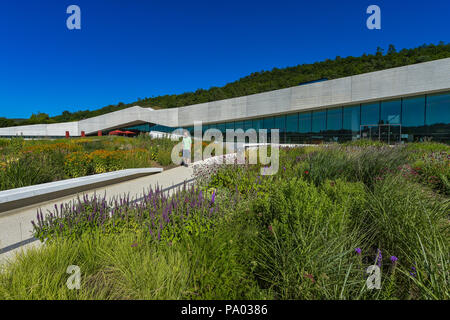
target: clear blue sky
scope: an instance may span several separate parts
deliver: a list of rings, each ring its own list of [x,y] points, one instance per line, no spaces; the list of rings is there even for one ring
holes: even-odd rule
[[[64,111],[91,110],[120,102],[128,103],[144,97],[180,93],[213,86],[221,86],[253,72],[319,61],[338,56],[358,56],[364,53],[374,53],[378,45],[385,48],[391,43],[398,49],[450,40],[450,0],[387,0],[359,0],[269,1],[186,1],[108,0],[11,0],[0,2],[0,117],[29,117],[33,112],[42,111],[54,116]],[[368,30],[366,26],[366,8],[373,3],[381,7],[382,30]],[[66,8],[72,4],[80,5],[82,30],[69,31],[66,27]]]

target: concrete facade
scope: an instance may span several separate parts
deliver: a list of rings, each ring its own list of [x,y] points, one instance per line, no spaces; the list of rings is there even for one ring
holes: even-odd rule
[[[176,108],[157,110],[137,106],[77,122],[0,128],[0,136],[14,136],[18,135],[40,137],[64,136],[67,130],[71,136],[80,136],[82,131],[88,134],[93,134],[100,130],[109,130],[147,122],[172,127],[183,127],[192,126],[195,121],[201,121],[205,124],[237,120],[243,120],[293,112],[314,110],[336,106],[342,106],[416,95],[450,91],[450,58],[438,60],[326,81],[309,84],[252,95]]]

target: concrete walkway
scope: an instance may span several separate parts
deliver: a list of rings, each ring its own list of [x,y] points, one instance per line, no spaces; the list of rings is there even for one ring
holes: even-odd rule
[[[0,217],[0,250],[7,248],[8,252],[0,254],[0,263],[13,256],[20,250],[33,246],[39,245],[41,243],[36,241],[27,243],[32,237],[32,228],[31,221],[36,219],[37,210],[41,209],[44,214],[49,210],[54,210],[54,206],[76,200],[79,195],[81,197],[86,194],[90,196],[95,193],[101,196],[105,195],[108,200],[117,196],[129,194],[131,199],[139,199],[147,190],[151,185],[154,189],[158,184],[162,189],[167,188],[193,178],[193,171],[192,167],[182,167],[180,166],[163,172],[111,185],[77,193],[72,195],[36,204],[2,213]],[[11,250],[17,246],[18,248]]]

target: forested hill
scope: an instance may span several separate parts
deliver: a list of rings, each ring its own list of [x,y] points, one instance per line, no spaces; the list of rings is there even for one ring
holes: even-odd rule
[[[295,86],[299,84],[324,78],[333,79],[418,63],[450,57],[450,45],[440,41],[439,45],[430,44],[411,49],[404,49],[398,52],[392,44],[385,52],[379,46],[375,54],[364,54],[359,57],[351,57],[342,58],[338,56],[332,60],[328,59],[324,61],[279,69],[275,68],[270,71],[255,72],[245,77],[221,87],[212,87],[208,89],[198,89],[197,91],[174,95],[167,95],[142,99],[129,104],[120,103],[116,105],[112,105],[93,111],[80,111],[72,113],[66,110],[61,115],[50,118],[47,114],[43,113],[31,115],[30,119],[22,120],[13,120],[0,118],[0,127],[4,126],[72,121],[84,119],[119,110],[135,105],[156,108],[171,108],[224,99],[242,96]]]

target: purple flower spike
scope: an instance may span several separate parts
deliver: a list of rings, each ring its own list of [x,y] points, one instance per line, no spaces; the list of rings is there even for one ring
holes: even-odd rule
[[[390,259],[392,263],[396,263],[398,260],[399,259],[395,256],[391,256]]]
[[[378,268],[379,267],[381,267],[382,263],[382,253],[380,249],[378,249],[377,257],[376,259]]]
[[[213,192],[211,201],[211,205],[214,204],[215,200],[215,189]]]
[[[359,255],[361,255],[361,248],[357,247],[359,248],[355,248],[355,252]]]

